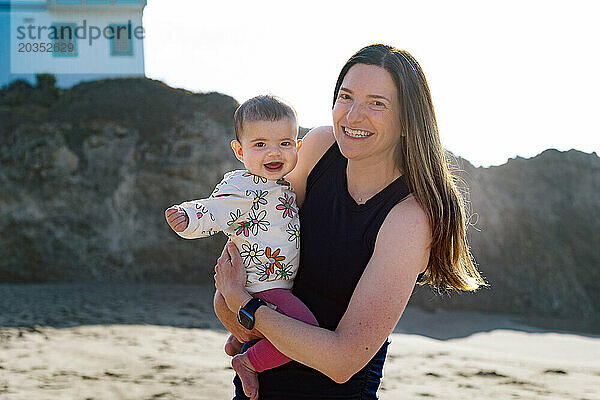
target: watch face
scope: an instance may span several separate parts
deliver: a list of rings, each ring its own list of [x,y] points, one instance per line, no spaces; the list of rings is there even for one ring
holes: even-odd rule
[[[242,309],[241,309],[238,314],[238,322],[244,327],[249,330],[252,330],[254,325],[254,319],[252,315],[251,315],[246,311]]]

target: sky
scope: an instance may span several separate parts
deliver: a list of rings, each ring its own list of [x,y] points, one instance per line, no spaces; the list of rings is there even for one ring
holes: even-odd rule
[[[341,68],[350,56],[365,45],[382,42],[409,51],[420,64],[428,81],[443,146],[477,166],[499,165],[516,156],[532,157],[549,148],[600,153],[600,129],[596,120],[600,112],[600,23],[600,2],[575,0],[436,1],[431,0],[411,1],[246,1],[150,0],[144,12],[145,39],[144,46],[146,75],[174,87],[199,92],[217,91],[231,96],[240,102],[259,94],[271,93],[287,100],[297,109],[301,127],[331,125],[331,109],[334,85]]]

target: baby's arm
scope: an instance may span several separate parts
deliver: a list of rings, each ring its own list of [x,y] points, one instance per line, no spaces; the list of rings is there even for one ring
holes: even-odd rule
[[[170,227],[180,236],[187,239],[192,239],[210,236],[228,228],[232,225],[241,222],[245,214],[251,209],[252,205],[253,197],[246,195],[244,191],[230,184],[224,184],[222,183],[218,186],[219,190],[210,197],[205,199],[190,201],[168,208],[165,212],[165,216]]]

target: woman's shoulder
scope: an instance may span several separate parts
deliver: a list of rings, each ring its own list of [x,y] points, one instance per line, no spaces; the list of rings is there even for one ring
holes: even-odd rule
[[[429,219],[424,209],[412,193],[396,204],[390,211],[386,219],[387,220],[391,220],[397,226],[403,226],[407,229],[416,229],[423,234],[431,234]]]
[[[335,138],[333,134],[333,128],[330,126],[323,126],[314,128],[307,133],[302,140],[302,146],[300,150],[303,153],[299,160],[309,172],[329,148],[335,141]]]
[[[381,243],[389,243],[394,249],[404,248],[404,251],[414,251],[419,252],[428,250],[430,246],[432,237],[432,232],[428,216],[424,209],[419,203],[415,197],[411,194],[394,206],[390,211],[384,221],[378,234],[377,241]]]
[[[306,187],[307,178],[313,168],[335,141],[332,126],[323,126],[314,128],[307,133],[302,140],[302,144],[298,153],[298,161],[296,166],[293,171],[288,174],[286,178],[292,185],[298,196],[297,201],[301,204],[303,200]]]

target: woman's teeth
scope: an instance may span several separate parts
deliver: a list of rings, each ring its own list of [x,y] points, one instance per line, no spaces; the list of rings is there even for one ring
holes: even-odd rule
[[[372,133],[360,130],[355,130],[345,127],[344,128],[345,133],[352,137],[357,137],[357,138],[361,137],[365,137],[373,135],[372,134]]]

